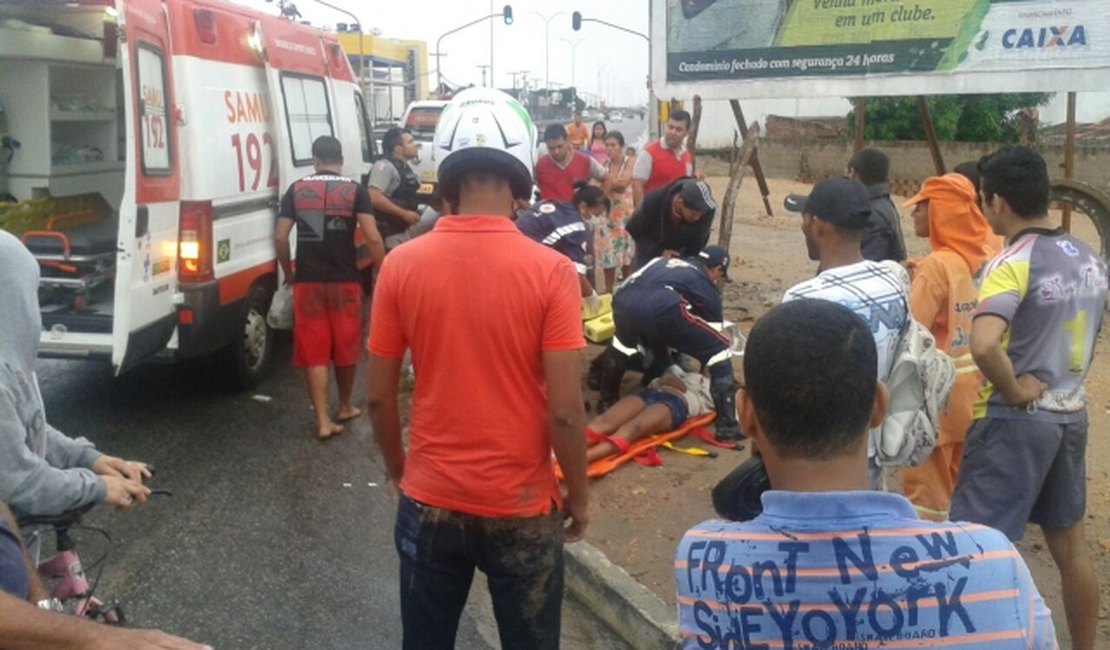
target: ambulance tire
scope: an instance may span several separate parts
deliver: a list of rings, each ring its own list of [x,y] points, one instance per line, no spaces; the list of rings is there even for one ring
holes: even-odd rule
[[[242,390],[253,388],[267,375],[271,365],[275,342],[275,332],[265,320],[273,294],[273,288],[264,283],[256,283],[250,289],[245,299],[241,314],[235,328],[235,338],[221,352],[221,361],[227,371],[226,375],[234,388]]]

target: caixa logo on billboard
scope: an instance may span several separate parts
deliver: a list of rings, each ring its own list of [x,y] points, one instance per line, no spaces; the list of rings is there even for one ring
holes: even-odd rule
[[[1002,37],[1002,44],[1005,49],[1044,48],[1083,46],[1087,45],[1085,27],[1081,24],[1075,26],[1014,28],[1006,30]]]

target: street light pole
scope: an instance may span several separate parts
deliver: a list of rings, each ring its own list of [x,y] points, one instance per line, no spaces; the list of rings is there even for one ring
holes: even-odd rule
[[[572,49],[572,78],[571,85],[576,88],[576,77],[575,73],[576,67],[576,49],[578,45],[582,43],[585,39],[572,40],[565,38],[560,38],[560,40],[571,45]]]
[[[343,14],[349,17],[357,28],[357,32],[359,43],[359,60],[357,69],[358,79],[358,84],[361,95],[365,98],[366,94],[365,87],[364,64],[365,62],[363,29],[361,22],[354,14],[337,6],[323,0],[316,0],[316,2],[335,11]]]
[[[436,42],[435,56],[437,60],[437,88],[442,87],[441,56],[440,46],[443,39],[447,36],[479,23],[502,15],[497,13],[491,13],[448,31],[439,36]]]
[[[566,14],[566,12],[557,12],[549,16],[544,15],[534,11],[530,13],[539,17],[544,21],[545,25],[545,90],[550,87],[549,60],[550,51],[549,34],[550,21],[557,16]]]
[[[650,85],[650,63],[652,48],[650,39],[646,34],[618,25],[599,19],[582,17],[579,12],[574,12],[575,30],[579,27],[581,23],[588,22],[596,22],[614,29],[643,38],[648,45],[649,59],[649,110],[650,114],[654,115],[657,107],[657,103],[654,92]],[[649,133],[654,136],[656,129],[654,123],[657,120],[651,119],[648,127]],[[650,5],[649,7],[649,21],[650,19]]]

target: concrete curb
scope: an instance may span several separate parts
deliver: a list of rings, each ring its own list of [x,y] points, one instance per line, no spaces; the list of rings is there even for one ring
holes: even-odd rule
[[[677,647],[677,613],[657,596],[633,578],[622,568],[614,564],[597,548],[585,542],[565,545],[565,578],[567,589],[596,616],[606,624],[636,650],[672,649]]]

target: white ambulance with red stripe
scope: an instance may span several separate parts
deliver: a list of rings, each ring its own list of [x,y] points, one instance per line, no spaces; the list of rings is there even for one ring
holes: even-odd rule
[[[266,369],[274,344],[264,315],[278,281],[273,238],[279,195],[293,180],[312,172],[311,142],[320,135],[335,135],[345,147],[345,174],[357,180],[368,168],[373,148],[366,111],[349,62],[332,34],[220,0],[0,0],[0,100],[12,143],[0,194],[9,193],[18,203],[0,203],[0,225],[22,237],[42,266],[43,357],[110,359],[118,374],[155,355],[179,359],[221,353],[239,385],[252,385]]]

